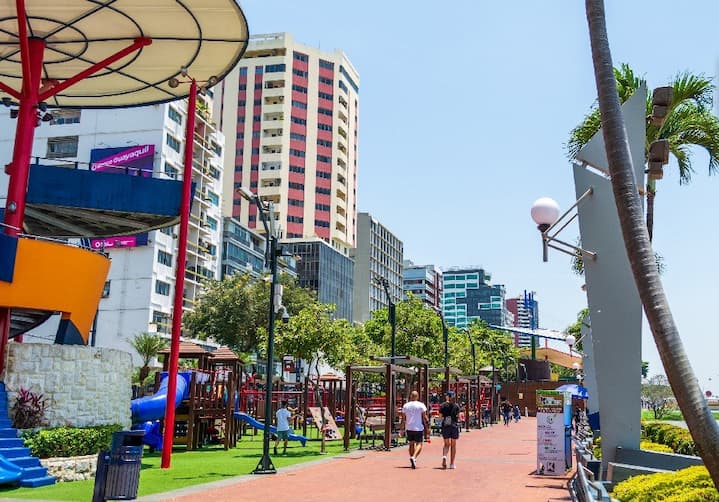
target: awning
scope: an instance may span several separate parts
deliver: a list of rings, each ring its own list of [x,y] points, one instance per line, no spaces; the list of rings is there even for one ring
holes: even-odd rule
[[[565,384],[555,389],[556,391],[565,392],[572,392],[572,398],[579,399],[588,399],[588,392],[587,388],[577,384]]]

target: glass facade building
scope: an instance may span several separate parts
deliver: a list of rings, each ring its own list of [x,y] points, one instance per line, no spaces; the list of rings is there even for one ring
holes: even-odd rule
[[[459,327],[466,327],[475,319],[480,319],[490,324],[505,326],[511,326],[513,322],[512,315],[507,309],[505,303],[505,285],[490,285],[491,275],[480,268],[467,268],[465,269],[450,269],[443,272],[442,312],[447,323]]]

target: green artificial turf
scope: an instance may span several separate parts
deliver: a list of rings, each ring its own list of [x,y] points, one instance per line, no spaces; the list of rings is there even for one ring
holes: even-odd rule
[[[157,452],[150,454],[146,448],[143,458],[138,497],[248,474],[255,468],[261,456],[262,448],[262,437],[261,433],[256,436],[244,436],[236,448],[225,451],[222,447],[214,446],[195,451],[187,451],[183,448],[176,448],[173,452],[171,469],[160,469],[161,454]],[[6,498],[79,501],[92,499],[94,479],[84,481],[66,482],[39,488],[8,488],[0,489],[0,498]],[[304,448],[297,441],[290,441],[286,456],[282,454],[281,444],[279,456],[271,455],[274,466],[278,468],[344,453],[342,441],[326,441],[327,455],[320,454],[320,440],[311,440]],[[349,448],[357,448],[357,441],[352,440]]]
[[[667,412],[662,416],[661,421],[683,421],[683,416],[680,410],[675,409]],[[641,416],[642,420],[651,421],[655,420],[653,410],[642,409]],[[719,420],[719,411],[712,411],[713,416]]]

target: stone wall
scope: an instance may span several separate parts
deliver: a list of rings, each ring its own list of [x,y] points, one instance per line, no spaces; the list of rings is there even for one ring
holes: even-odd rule
[[[49,426],[74,426],[78,427],[109,424],[118,424],[130,428],[130,414],[132,359],[129,353],[113,349],[71,345],[60,345],[36,343],[9,343],[4,381],[8,392],[8,404],[11,408],[19,389],[24,388],[43,395],[48,401],[46,416]]]
[[[67,481],[76,481],[90,479],[94,478],[97,466],[97,459],[98,455],[88,455],[75,457],[41,459],[41,464],[48,469],[48,475],[56,477],[58,481],[64,482]]]

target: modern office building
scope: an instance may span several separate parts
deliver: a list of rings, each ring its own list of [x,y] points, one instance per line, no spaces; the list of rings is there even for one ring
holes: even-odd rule
[[[34,163],[88,170],[121,172],[132,175],[172,179],[182,179],[186,116],[186,100],[171,103],[137,108],[107,110],[93,109],[52,111],[53,119],[37,128],[32,151]],[[143,234],[90,240],[90,244],[109,253],[112,261],[103,297],[99,306],[95,332],[91,340],[96,345],[134,352],[127,342],[136,334],[148,331],[170,333],[174,291],[177,242],[177,227],[169,227]],[[212,93],[198,97],[198,104],[192,172],[195,187],[189,227],[186,279],[184,286],[184,309],[191,309],[202,288],[201,281],[208,278],[220,279],[219,254],[222,231],[220,201],[222,190],[224,136],[216,129],[210,113]],[[0,118],[6,125],[0,135],[0,158],[11,158],[13,128],[6,113]],[[49,321],[27,334],[28,340],[51,339],[58,323]],[[7,178],[3,172],[0,183],[6,183]]]
[[[408,293],[419,298],[424,302],[426,306],[439,311],[441,306],[442,284],[442,273],[439,268],[433,265],[416,265],[410,260],[404,260],[403,265],[403,298],[406,299]]]
[[[447,323],[459,327],[466,327],[475,319],[480,319],[492,325],[511,326],[513,322],[512,315],[507,309],[505,303],[505,287],[501,285],[490,285],[491,275],[478,267],[454,267],[443,271],[442,313]]]
[[[389,292],[394,302],[402,300],[402,279],[403,243],[395,235],[368,213],[358,213],[357,222],[357,247],[350,252],[354,262],[353,321],[358,322],[363,322],[371,318],[372,312],[389,305],[386,293],[382,285],[378,284],[378,279],[386,279]]]
[[[538,303],[534,297],[536,292],[528,292],[525,290],[522,295],[512,298],[506,299],[507,310],[513,315],[513,326],[530,329],[536,329],[539,325],[539,318]],[[514,334],[515,344],[518,347],[531,347],[531,336],[516,333]]]
[[[275,218],[285,238],[321,238],[346,256],[355,243],[356,228],[357,146],[358,133],[359,75],[345,54],[339,50],[328,52],[296,42],[289,33],[253,35],[244,56],[236,68],[218,87],[222,97],[215,104],[222,130],[235,146],[226,152],[223,215],[234,217],[249,228],[264,232],[255,206],[241,198],[234,190],[241,186],[274,203]]]
[[[323,303],[331,303],[336,305],[335,317],[352,320],[353,264],[352,259],[332,247],[322,239],[318,238],[308,239],[288,239],[280,242],[286,253],[297,257],[297,270],[299,286],[311,289],[317,293],[318,300]]]

